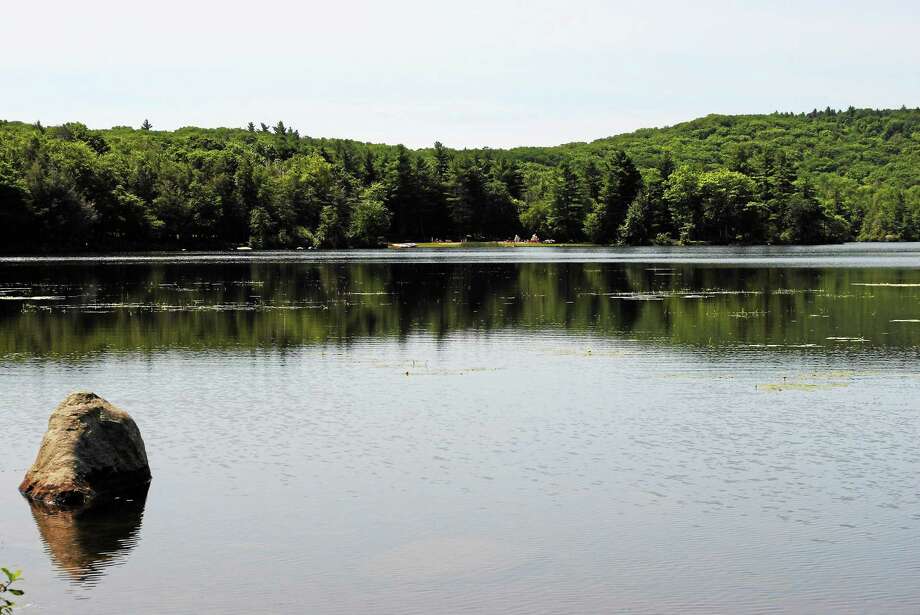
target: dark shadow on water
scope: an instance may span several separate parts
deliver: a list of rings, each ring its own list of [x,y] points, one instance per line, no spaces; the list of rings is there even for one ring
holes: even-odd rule
[[[148,485],[138,491],[87,509],[77,511],[59,510],[50,510],[31,500],[30,506],[43,543],[55,566],[71,580],[80,584],[95,584],[105,573],[108,568],[123,563],[133,548],[139,542]]]

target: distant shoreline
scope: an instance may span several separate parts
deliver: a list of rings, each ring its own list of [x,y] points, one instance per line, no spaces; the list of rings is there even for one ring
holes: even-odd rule
[[[542,254],[548,258],[576,262],[580,260],[619,262],[745,262],[794,260],[804,262],[825,257],[874,257],[900,261],[898,266],[905,266],[904,259],[916,259],[916,268],[920,268],[920,242],[857,242],[811,245],[744,245],[640,246],[604,246],[593,244],[511,244],[507,242],[431,242],[416,244],[414,248],[334,249],[307,250],[273,249],[251,250],[170,250],[12,254],[0,255],[0,265],[56,263],[161,263],[194,261],[205,263],[361,261],[370,262],[404,258],[423,262],[426,255],[432,256],[453,254],[459,263],[469,257],[471,262],[482,259],[498,262],[523,262],[513,255],[526,259],[530,256]],[[563,248],[559,250],[546,250],[542,248]]]
[[[907,246],[913,244],[920,245],[919,241],[859,241],[824,243],[780,244],[717,244],[711,243],[622,245],[609,245],[586,242],[540,242],[495,240],[491,241],[452,241],[387,243],[372,247],[314,248],[254,248],[246,246],[231,248],[179,248],[89,251],[31,252],[0,253],[0,260],[22,258],[93,257],[123,255],[130,256],[134,255],[177,256],[185,254],[220,255],[244,257],[248,255],[362,252],[455,249],[471,250],[498,249],[517,250],[527,248],[567,248],[633,251],[637,249],[653,250],[658,249],[671,251],[717,249],[757,249],[812,248],[850,246]]]

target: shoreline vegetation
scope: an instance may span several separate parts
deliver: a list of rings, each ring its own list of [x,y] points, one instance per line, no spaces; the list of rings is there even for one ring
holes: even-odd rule
[[[90,253],[118,251],[348,248],[352,247],[490,245],[761,245],[920,240],[920,109],[878,110],[850,109],[735,116],[713,115],[669,127],[643,130],[589,142],[547,147],[453,150],[440,143],[421,149],[304,136],[282,122],[239,128],[156,130],[146,119],[138,130],[127,126],[95,131],[77,122],[54,127],[0,120],[0,228],[6,229],[0,252],[9,254]],[[541,243],[507,241],[512,237],[540,236]]]

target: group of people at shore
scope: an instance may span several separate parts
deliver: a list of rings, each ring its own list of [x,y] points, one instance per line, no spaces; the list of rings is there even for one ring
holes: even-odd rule
[[[541,240],[538,235],[534,233],[529,240],[525,241],[519,235],[515,235],[513,239],[508,241],[511,243],[528,243],[532,244],[547,243],[555,243],[555,241],[551,239]]]

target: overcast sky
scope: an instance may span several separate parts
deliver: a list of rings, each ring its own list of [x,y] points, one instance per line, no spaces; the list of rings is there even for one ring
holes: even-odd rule
[[[0,118],[50,124],[79,120],[94,128],[140,124],[146,117],[160,130],[192,125],[209,127],[284,122],[304,134],[423,146],[438,139],[451,146],[547,145],[593,139],[648,126],[668,125],[710,113],[753,113],[820,108],[920,106],[920,0],[677,1],[561,0],[398,0],[256,1],[7,0],[0,12]]]

